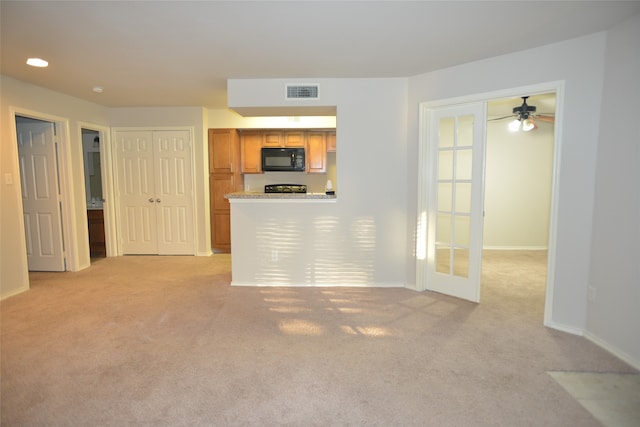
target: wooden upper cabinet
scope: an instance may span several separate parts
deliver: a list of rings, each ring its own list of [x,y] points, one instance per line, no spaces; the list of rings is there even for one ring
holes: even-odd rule
[[[280,147],[284,146],[284,136],[282,131],[262,131],[263,138],[262,147]]]
[[[326,173],[327,151],[336,152],[336,132],[327,130],[291,129],[276,129],[272,130],[256,129],[240,130],[240,143],[241,173],[248,174],[255,174],[262,173],[261,162],[261,147],[268,147],[276,148],[281,147],[294,147],[305,148],[306,156],[306,173]]]
[[[305,147],[305,131],[262,130],[263,138],[262,147],[298,147],[302,148]]]
[[[301,148],[305,147],[305,133],[307,132],[301,131],[286,131],[284,134],[284,146],[287,147],[301,147]]]
[[[326,139],[326,132],[318,131],[311,131],[307,133],[307,146],[306,151],[307,173],[326,173],[326,154],[327,150]]]
[[[233,173],[235,165],[237,161],[238,134],[235,129],[208,129],[209,151],[209,168],[210,173]]]
[[[336,152],[337,145],[336,138],[336,133],[337,132],[333,131],[327,133],[327,151],[330,152]]]
[[[261,148],[263,145],[263,133],[259,131],[243,131],[241,135],[241,173],[262,173],[261,164]]]

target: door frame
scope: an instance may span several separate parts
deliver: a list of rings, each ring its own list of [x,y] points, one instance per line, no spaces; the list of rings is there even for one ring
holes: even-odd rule
[[[418,181],[416,239],[416,289],[420,291],[426,290],[427,266],[426,252],[427,246],[427,222],[429,206],[428,183],[431,172],[428,167],[428,138],[429,132],[428,113],[430,109],[474,102],[486,102],[496,99],[511,97],[519,97],[526,93],[532,95],[552,92],[556,93],[556,107],[554,131],[554,152],[552,172],[550,214],[549,222],[547,264],[545,302],[543,322],[545,326],[553,327],[552,311],[555,286],[554,280],[555,274],[559,198],[560,170],[560,156],[562,144],[562,124],[565,82],[561,80],[526,86],[517,87],[470,95],[452,98],[421,102],[419,106],[418,151]],[[484,194],[484,162],[483,164],[482,194]]]
[[[69,138],[69,119],[22,108],[9,106],[12,144],[17,147],[17,137],[16,116],[20,116],[43,121],[54,123],[56,131],[58,170],[58,178],[60,183],[61,214],[63,247],[66,271],[77,271],[81,268],[78,260],[77,249],[72,237],[77,236],[76,217],[73,207],[73,193],[71,172],[71,152]],[[25,239],[21,239],[20,249],[24,256],[26,269],[28,270]],[[16,150],[14,161],[15,170],[20,170],[19,163],[19,157]],[[25,232],[24,217],[20,216],[20,226],[23,236]],[[25,212],[21,197],[18,198],[20,212]],[[22,189],[22,178],[19,173],[17,179]]]
[[[117,230],[114,211],[115,199],[113,175],[112,168],[111,143],[111,135],[109,127],[85,122],[78,122],[78,134],[82,136],[82,130],[84,129],[98,132],[100,140],[100,161],[102,166],[101,173],[103,197],[106,201],[103,207],[105,234],[106,252],[106,257],[117,256],[117,250],[116,246],[117,238]],[[82,170],[83,180],[85,183],[84,170],[84,166]]]

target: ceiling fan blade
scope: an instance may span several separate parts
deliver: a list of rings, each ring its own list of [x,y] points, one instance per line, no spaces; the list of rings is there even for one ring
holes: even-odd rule
[[[507,115],[509,116],[505,116],[496,118],[488,119],[488,121],[493,121],[502,120],[510,118],[514,118],[517,116],[515,115]]]
[[[535,118],[537,120],[545,122],[554,123],[555,121],[555,117],[552,116],[536,115]]]

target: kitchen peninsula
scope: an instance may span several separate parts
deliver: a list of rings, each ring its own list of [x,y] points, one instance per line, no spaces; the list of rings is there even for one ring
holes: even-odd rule
[[[336,195],[329,195],[322,193],[280,193],[238,192],[225,195],[231,204],[232,286],[332,286],[343,285],[349,281],[342,274],[349,274],[349,267],[344,265],[344,254],[341,248],[345,247],[341,242],[349,241],[349,233],[342,229],[337,211],[339,207]]]

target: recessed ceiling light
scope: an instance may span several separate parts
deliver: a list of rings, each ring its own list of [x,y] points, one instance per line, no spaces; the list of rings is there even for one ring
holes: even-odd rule
[[[28,60],[26,62],[28,65],[36,67],[46,67],[48,66],[48,62],[47,61],[40,58],[28,58]]]
[[[94,91],[92,92],[98,93],[102,93],[103,91],[103,87],[98,86],[94,86],[92,90]]]

